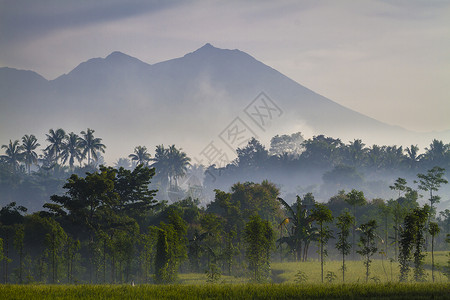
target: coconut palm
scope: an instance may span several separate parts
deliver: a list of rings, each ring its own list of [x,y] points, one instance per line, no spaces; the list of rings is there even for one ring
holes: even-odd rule
[[[449,156],[450,145],[448,144],[444,144],[443,141],[434,139],[430,145],[429,147],[425,148],[425,152],[426,151],[423,155],[423,160],[428,161],[430,165],[436,165],[443,166],[445,161],[445,158]]]
[[[67,135],[63,144],[62,150],[61,154],[62,162],[65,163],[69,161],[70,170],[73,172],[75,159],[79,161],[81,161],[82,157],[82,152],[80,144],[80,137],[76,134],[72,132]]]
[[[41,145],[37,142],[37,138],[33,135],[26,135],[22,137],[22,145],[24,160],[26,166],[29,174],[31,173],[31,165],[37,163],[38,156],[34,149]]]
[[[84,131],[81,132],[80,147],[81,147],[83,152],[81,153],[85,156],[87,153],[88,161],[88,165],[92,164],[91,163],[91,155],[94,160],[97,160],[98,156],[97,157],[97,152],[101,152],[104,153],[105,151],[106,146],[100,142],[103,140],[100,138],[95,138],[93,134],[94,134],[95,130],[88,128],[86,132]]]
[[[167,185],[169,178],[170,171],[169,168],[169,160],[168,149],[167,149],[162,145],[158,145],[156,148],[154,158],[151,159],[152,163],[151,167],[155,168],[156,175],[159,179],[163,188]]]
[[[118,169],[122,167],[122,168],[127,169],[127,170],[131,168],[130,160],[127,158],[119,158],[116,162],[114,166],[114,168]]]
[[[128,157],[133,161],[134,161],[138,164],[143,164],[141,165],[147,166],[151,156],[147,151],[147,148],[144,146],[138,146],[134,148],[134,153],[129,155]]]
[[[186,174],[187,170],[190,165],[190,159],[185,152],[181,151],[183,149],[176,149],[175,145],[171,145],[168,150],[169,172],[169,177],[175,182],[175,187],[178,187],[178,179]]]
[[[412,169],[416,169],[417,164],[420,159],[422,156],[418,154],[419,148],[417,145],[412,145],[409,147],[407,147],[405,151],[406,151],[407,155],[406,159],[410,168]]]
[[[23,149],[18,140],[16,140],[13,142],[10,140],[8,145],[3,145],[0,147],[6,149],[5,151],[5,155],[0,156],[3,159],[12,166],[13,170],[16,171],[19,164],[22,161],[23,157],[23,153],[22,151]]]
[[[49,130],[49,134],[46,134],[46,140],[51,144],[47,146],[45,150],[47,150],[49,154],[53,158],[57,165],[60,154],[60,153],[63,147],[63,142],[66,136],[65,131],[60,128],[55,131],[52,129]]]

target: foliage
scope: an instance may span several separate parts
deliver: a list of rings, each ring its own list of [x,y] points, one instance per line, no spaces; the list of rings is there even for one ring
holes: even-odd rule
[[[329,229],[328,226],[324,226],[324,223],[330,223],[333,219],[332,212],[325,205],[320,203],[316,203],[312,212],[311,216],[313,220],[319,224],[319,240],[320,250],[321,272],[321,278],[323,283],[323,272],[324,256],[327,256],[327,252],[324,248],[327,244],[329,239],[332,237],[332,233]]]
[[[346,267],[345,262],[345,258],[350,252],[352,246],[348,239],[350,232],[351,227],[354,222],[354,217],[347,211],[345,211],[338,216],[337,221],[337,226],[339,230],[337,234],[338,238],[336,245],[336,247],[340,252],[342,256],[342,279],[345,283],[345,273]]]
[[[376,220],[371,220],[366,223],[361,225],[359,229],[361,231],[359,247],[361,248],[356,252],[361,255],[365,258],[364,264],[366,268],[366,284],[369,278],[370,272],[370,266],[372,262],[371,257],[377,252],[378,248],[376,247],[376,243],[375,239],[377,236],[375,232],[377,225]]]
[[[295,276],[295,280],[293,280],[297,283],[303,283],[308,280],[308,275],[304,272],[300,270],[300,271],[297,272]]]
[[[205,272],[207,277],[206,283],[216,283],[220,280],[221,276],[221,271],[219,267],[215,264],[210,264],[209,269]]]
[[[316,228],[312,226],[313,219],[311,216],[308,205],[304,204],[301,198],[298,196],[295,204],[291,206],[281,198],[277,198],[287,211],[288,218],[286,218],[279,224],[281,231],[285,227],[288,233],[288,237],[282,237],[276,242],[280,245],[285,242],[294,254],[296,262],[299,260],[306,261],[307,259],[308,248],[311,241],[315,241],[317,238],[317,233]],[[309,199],[314,204],[314,199],[312,194],[306,194],[303,199]],[[303,253],[302,250],[302,245],[303,247]]]
[[[417,208],[405,216],[403,227],[400,233],[400,251],[399,255],[400,269],[400,281],[402,282],[407,280],[409,272],[409,262],[413,253],[414,259],[414,279],[417,281],[423,281],[424,279],[423,261],[424,257],[423,251],[424,245],[424,232],[425,224],[429,211],[429,206],[427,204],[422,208]],[[414,248],[414,253],[411,252]]]
[[[328,283],[332,283],[337,279],[337,275],[333,272],[332,271],[328,271],[325,277],[325,278]]]
[[[246,250],[245,254],[249,265],[249,269],[252,273],[252,277],[254,281],[258,282],[266,280],[267,276],[269,275],[270,265],[270,250],[272,249],[274,242],[274,232],[269,222],[262,220],[260,216],[255,215],[251,217],[249,222],[245,225],[244,234],[244,238],[246,245]]]

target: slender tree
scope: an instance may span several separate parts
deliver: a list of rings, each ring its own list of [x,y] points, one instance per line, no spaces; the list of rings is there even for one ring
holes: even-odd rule
[[[363,192],[352,189],[352,191],[347,194],[345,200],[353,209],[353,213],[354,219],[352,234],[352,240],[353,258],[355,258],[356,244],[356,223],[357,219],[356,214],[356,207],[365,205],[367,203]]]
[[[375,239],[376,235],[375,231],[377,227],[376,220],[371,220],[366,223],[361,225],[359,229],[361,231],[359,247],[361,248],[356,252],[361,255],[365,257],[364,263],[366,270],[366,284],[368,281],[370,273],[371,257],[376,253],[378,249],[377,250]]]
[[[54,160],[56,164],[58,164],[58,160],[60,157],[61,150],[63,149],[63,145],[66,134],[64,130],[60,128],[55,131],[52,129],[49,130],[49,134],[46,134],[46,139],[50,144],[45,149],[50,155]]]
[[[431,215],[434,211],[433,205],[439,203],[440,197],[436,195],[433,195],[433,192],[437,192],[442,184],[447,184],[448,182],[444,177],[445,169],[437,166],[436,166],[431,169],[427,171],[427,174],[422,174],[420,173],[416,175],[419,179],[419,189],[424,191],[428,191],[430,196],[429,200],[430,202],[430,214],[428,218],[428,225],[431,219]]]
[[[354,217],[347,211],[345,211],[338,216],[338,220],[336,225],[339,230],[338,235],[338,240],[336,244],[336,247],[340,252],[342,256],[342,273],[343,277],[342,278],[343,282],[345,282],[345,270],[346,272],[345,258],[350,252],[352,246],[348,239],[352,225],[354,222]]]
[[[173,180],[175,183],[175,188],[179,187],[178,186],[178,179],[186,174],[188,166],[190,165],[190,159],[185,152],[181,151],[183,149],[178,149],[174,146],[176,145],[171,145],[168,150],[168,157],[170,165],[169,169],[170,171],[169,175]]]
[[[430,222],[429,226],[428,231],[431,236],[432,240],[431,241],[431,247],[432,265],[432,279],[433,283],[435,281],[434,268],[435,264],[434,263],[434,242],[436,235],[438,235],[440,231],[440,229],[437,223],[433,222]]]
[[[74,167],[74,163],[76,159],[79,163],[81,161],[83,156],[80,143],[81,141],[80,137],[76,134],[72,132],[66,136],[66,137],[63,143],[63,145],[61,154],[62,158],[62,162],[65,163],[69,161],[70,170],[73,171]]]
[[[138,164],[143,164],[141,165],[147,166],[151,156],[150,155],[148,152],[146,147],[144,146],[138,146],[134,148],[134,153],[129,155],[128,157],[133,161],[134,161]]]
[[[37,138],[33,135],[26,135],[22,137],[22,146],[24,158],[24,161],[27,168],[29,175],[31,172],[31,166],[32,164],[36,164],[38,156],[36,152],[35,153],[36,148],[41,145],[37,142]]]
[[[91,163],[91,155],[94,160],[97,160],[97,152],[100,152],[105,153],[105,150],[106,146],[100,142],[103,140],[100,138],[95,138],[94,135],[95,130],[88,128],[87,131],[82,131],[81,134],[80,146],[83,150],[82,154],[85,156],[87,155],[88,159],[88,165],[92,164]]]
[[[23,157],[23,147],[20,145],[18,139],[13,142],[10,140],[8,145],[2,145],[1,149],[2,148],[6,149],[5,151],[5,155],[1,155],[0,157],[10,164],[14,171],[14,172],[17,171],[19,163],[22,161]]]
[[[321,271],[321,278],[323,284],[323,275],[324,255],[328,255],[325,249],[324,251],[324,247],[328,242],[328,241],[331,236],[331,232],[327,226],[324,227],[324,223],[330,223],[333,219],[332,212],[325,205],[320,203],[316,203],[311,215],[311,216],[319,225],[319,239],[320,249]]]
[[[424,233],[427,217],[429,213],[430,207],[426,205],[422,208],[417,208],[406,215],[400,235],[400,250],[399,254],[400,272],[400,281],[402,282],[407,281],[410,269],[409,263],[413,256],[414,270],[414,279],[417,281],[423,281],[425,275],[423,267],[423,260],[425,255],[423,253],[425,244]]]

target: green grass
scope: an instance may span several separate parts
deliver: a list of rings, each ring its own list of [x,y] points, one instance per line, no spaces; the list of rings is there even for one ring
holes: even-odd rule
[[[295,299],[299,298],[304,299],[352,299],[356,298],[375,299],[448,299],[448,292],[450,288],[450,284],[426,284],[397,284],[390,283],[386,284],[350,284],[346,285],[336,284],[330,284],[326,285],[318,284],[297,285],[293,284],[215,284],[193,285],[139,285],[135,286],[125,285],[29,285],[0,285],[0,294],[2,299],[122,299]]]
[[[317,261],[277,263],[272,263],[273,281],[283,283],[294,283],[296,274],[300,271],[304,272],[308,277],[306,283],[316,283],[321,282],[321,276],[320,263]],[[376,280],[382,283],[393,282],[397,282],[399,277],[399,266],[397,262],[392,263],[388,260],[374,259],[371,265],[369,278],[377,278],[369,280],[373,282]],[[346,283],[365,283],[365,274],[366,270],[363,261],[349,261],[346,262],[347,269],[345,273]],[[326,261],[324,267],[324,275],[329,271],[334,272],[337,276],[335,282],[342,282],[342,273],[341,269],[342,263],[339,261]],[[446,265],[448,259],[446,251],[435,252],[435,264],[442,266]],[[432,281],[431,270],[431,255],[426,255],[424,268],[425,268],[427,281]],[[435,268],[435,282],[448,282],[448,280],[438,268]],[[410,274],[412,277],[412,270]]]
[[[341,261],[329,261],[325,263],[324,272],[332,271],[338,276],[333,283],[320,283],[320,264],[317,260],[305,262],[272,263],[272,283],[260,284],[249,284],[247,278],[228,276],[222,276],[217,284],[206,283],[206,274],[180,274],[177,284],[167,285],[51,285],[0,285],[0,299],[298,299],[353,299],[357,298],[374,299],[449,299],[450,283],[440,272],[436,272],[436,283],[398,283],[399,268],[397,263],[392,263],[392,280],[391,276],[391,265],[389,261],[374,260],[371,270],[371,277],[378,277],[381,283],[376,283],[372,280],[369,284],[365,284],[365,269],[362,261],[347,261],[346,284],[341,284]],[[447,263],[447,252],[436,252],[435,261],[442,266]],[[302,283],[295,283],[295,275],[302,270],[308,277],[307,281]],[[431,273],[430,269],[431,259],[428,255],[425,261],[429,282],[431,279]]]

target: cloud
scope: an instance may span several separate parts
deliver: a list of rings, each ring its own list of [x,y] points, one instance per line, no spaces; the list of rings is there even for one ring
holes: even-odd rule
[[[149,13],[156,13],[175,4],[175,1],[159,1],[131,0],[127,1],[113,0],[79,1],[52,1],[50,0],[38,1],[12,0],[0,1],[0,28],[2,28],[1,42],[9,42],[19,39],[27,38],[45,35],[55,30],[61,30],[69,28],[88,26],[99,23],[116,21]]]
[[[242,50],[324,96],[380,120],[417,130],[450,129],[450,120],[443,115],[450,113],[450,104],[448,100],[450,76],[450,3],[446,1],[382,0],[344,1],[236,1],[121,1],[117,0],[83,1],[0,1],[0,65],[34,70],[48,78],[54,78],[69,71],[81,62],[93,57],[104,57],[116,49],[149,63],[153,63],[181,56],[209,42],[218,47]],[[430,113],[429,117],[423,118],[423,111]],[[428,105],[422,109],[424,98]]]

